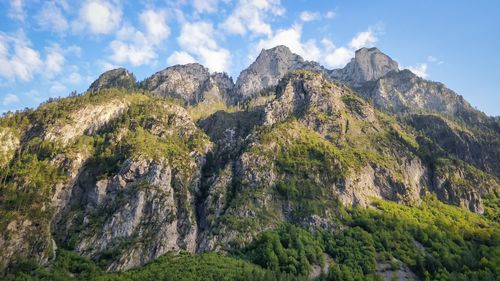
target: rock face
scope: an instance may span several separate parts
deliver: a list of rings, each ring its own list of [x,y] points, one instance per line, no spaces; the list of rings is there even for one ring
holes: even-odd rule
[[[116,69],[110,70],[100,75],[96,81],[93,82],[87,91],[91,92],[95,92],[107,88],[121,88],[130,90],[136,88],[136,80],[134,75],[127,70],[123,68]]]
[[[221,167],[208,173],[202,203],[198,207],[200,222],[198,251],[221,250],[247,242],[257,233],[285,221],[296,223],[312,228],[332,228],[331,222],[337,214],[338,201],[345,206],[356,205],[367,206],[372,198],[380,198],[408,204],[417,204],[427,192],[436,192],[441,200],[478,212],[482,211],[482,201],[477,199],[485,194],[500,191],[495,179],[481,180],[482,192],[473,191],[467,186],[453,182],[453,174],[461,172],[440,170],[442,166],[430,165],[415,152],[418,146],[416,139],[409,138],[396,121],[387,123],[387,117],[345,87],[333,84],[320,75],[305,71],[298,71],[288,75],[278,85],[275,98],[260,111],[254,111],[260,118],[251,122],[259,130],[243,132],[236,125],[230,126],[230,116],[213,117],[204,128],[214,141],[219,144],[210,167]],[[459,161],[451,167],[462,167],[460,171],[470,171],[471,166]],[[221,155],[231,155],[224,161],[220,160]],[[219,117],[226,120],[217,125]],[[463,172],[459,178],[467,178]],[[300,177],[301,172],[308,176]]]
[[[166,163],[142,159],[133,160],[129,159],[122,166],[119,172],[113,177],[97,181],[94,186],[87,186],[85,181],[76,187],[85,195],[79,200],[85,206],[83,220],[70,222],[76,224],[84,230],[77,236],[76,251],[84,255],[99,259],[105,252],[116,251],[121,254],[108,266],[109,271],[123,270],[142,265],[164,254],[168,251],[182,251],[195,252],[197,227],[194,218],[193,198],[189,191],[190,188],[195,188],[200,178],[195,175],[187,175],[182,171],[176,171],[174,167]],[[191,177],[186,181],[185,176]]]
[[[160,96],[169,97],[180,99],[190,105],[195,105],[205,100],[207,96],[214,95],[218,96],[221,100],[225,100],[229,95],[233,87],[232,79],[228,77],[226,73],[214,73],[212,76],[209,72],[208,69],[197,63],[172,66],[158,72],[140,83],[140,88],[147,90]]]
[[[346,146],[358,147],[354,140],[348,140],[355,136],[368,139],[371,134],[377,134],[385,130],[399,130],[399,128],[385,127],[379,119],[379,115],[372,107],[362,100],[355,98],[354,94],[348,90],[331,83],[325,78],[319,75],[305,72],[306,73],[294,73],[284,78],[278,87],[276,100],[266,106],[263,124],[270,125],[285,121],[292,117],[298,118],[299,122],[309,130],[319,135],[322,139],[340,145],[344,142]],[[424,187],[428,182],[427,169],[417,156],[405,149],[393,150],[393,146],[382,146],[377,149],[384,152],[380,157],[390,157],[386,155],[396,155],[399,160],[393,166],[367,158],[365,163],[360,163],[358,170],[340,181],[332,182],[331,185],[337,188],[336,193],[344,205],[367,205],[370,197],[380,198],[411,203],[419,201],[419,197]],[[399,172],[402,178],[396,179],[395,171]],[[374,142],[372,145],[376,147],[381,145]],[[356,127],[362,125],[363,129]],[[400,188],[394,187],[401,184]],[[397,194],[401,191],[405,194]]]
[[[374,81],[384,76],[388,73],[392,71],[398,72],[399,70],[397,61],[396,62],[376,48],[361,48],[355,52],[355,57],[342,69],[333,70],[331,74],[333,78],[350,84],[351,85],[355,86],[368,81]]]
[[[20,142],[19,138],[15,135],[14,130],[13,130],[6,128],[0,128],[0,167],[3,167],[7,165],[14,156],[15,152],[18,148],[20,144]]]
[[[293,53],[286,46],[279,46],[266,50],[262,50],[256,60],[246,69],[242,71],[236,83],[235,95],[237,95],[237,101],[243,101],[262,90],[277,85],[279,80],[288,72],[295,69],[306,69],[321,72],[325,71],[318,63],[306,61],[301,57]]]
[[[426,80],[419,77],[408,70],[404,70],[399,72],[392,72],[372,83],[368,83],[358,88],[359,93],[368,99],[372,100],[377,107],[386,110],[397,113],[414,112],[421,110],[438,113],[447,117],[455,118],[459,118],[471,124],[484,122],[487,118],[483,113],[477,111],[467,102],[463,98],[444,86],[443,84]]]
[[[482,126],[480,129],[474,128],[467,128],[443,117],[435,114],[414,114],[407,117],[405,121],[420,132],[424,134],[443,149],[445,151],[468,163],[482,170],[494,175],[500,176],[500,148],[500,138],[498,133],[494,129]]]
[[[367,99],[372,101],[377,108],[386,110],[396,113],[400,113],[413,112],[423,110],[445,115],[449,117],[457,117],[472,123],[477,123],[486,118],[486,116],[476,110],[460,96],[444,86],[443,84],[426,80],[419,77],[408,70],[404,70],[400,71],[396,62],[376,48],[363,48],[355,52],[355,57],[344,68],[333,70],[330,75],[332,79],[347,84],[355,89],[359,94]]]
[[[85,165],[81,167],[76,179],[69,188],[71,194],[66,206],[61,207],[53,224],[53,231],[56,242],[72,248],[81,254],[99,260],[106,260],[109,253],[113,253],[113,258],[106,263],[107,269],[113,271],[123,270],[142,265],[170,251],[181,251],[196,252],[196,237],[198,229],[196,219],[195,197],[200,184],[201,168],[204,163],[204,155],[210,148],[208,141],[192,122],[183,107],[159,102],[157,111],[144,123],[122,128],[123,133],[117,134],[112,142],[126,141],[139,131],[146,130],[143,141],[132,145],[133,152],[124,153],[126,157],[115,172],[102,176],[99,168],[92,165]],[[166,146],[167,153],[162,149],[163,154],[154,151],[156,146]],[[133,105],[130,112],[134,112],[144,104]],[[152,142],[143,147],[141,143],[148,141]],[[191,141],[194,142],[188,147],[183,146]],[[125,136],[120,136],[130,130]]]
[[[85,134],[92,135],[102,128],[113,119],[117,117],[129,108],[129,103],[119,100],[111,100],[105,104],[90,105],[82,108],[70,114],[66,123],[62,124],[55,124],[44,128],[41,134],[42,139],[50,141],[60,141],[67,144],[70,140]]]
[[[205,219],[201,229],[199,251],[222,250],[238,241],[248,241],[258,232],[285,221],[299,223],[308,227],[332,228],[331,221],[337,215],[336,210],[339,201],[346,205],[367,205],[372,197],[410,203],[418,202],[428,182],[428,169],[417,156],[404,146],[397,149],[388,145],[373,144],[376,149],[384,150],[384,156],[376,157],[369,156],[355,166],[346,159],[336,158],[341,154],[347,155],[354,152],[371,154],[352,142],[362,133],[367,139],[381,131],[388,130],[380,121],[376,111],[347,89],[331,83],[316,73],[298,71],[286,76],[277,87],[276,98],[267,104],[259,114],[260,118],[253,123],[261,125],[260,129],[246,136],[239,154],[235,155],[210,177],[211,183],[207,189],[207,199],[200,207]],[[221,150],[227,149],[227,144],[238,135],[236,127],[231,130],[221,128],[223,133],[215,134],[217,125],[213,124],[205,129],[218,144]],[[330,164],[317,166],[313,154]],[[394,157],[395,162],[384,162],[377,160],[385,157]],[[307,174],[307,178],[297,178],[297,173]],[[315,195],[314,199],[309,197],[311,193]]]

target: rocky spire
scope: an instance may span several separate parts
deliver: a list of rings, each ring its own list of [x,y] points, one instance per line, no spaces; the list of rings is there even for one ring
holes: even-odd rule
[[[281,79],[288,71],[296,69],[308,69],[323,72],[324,70],[318,63],[306,61],[300,56],[291,52],[288,47],[282,45],[269,49],[263,49],[255,61],[246,69],[242,71],[236,82],[236,89],[235,94],[243,100],[256,93],[266,88],[277,85],[279,79]]]
[[[331,73],[333,78],[355,85],[368,81],[374,81],[385,75],[391,71],[399,71],[398,63],[386,55],[376,48],[361,48],[355,52],[355,57],[342,69],[335,70]]]

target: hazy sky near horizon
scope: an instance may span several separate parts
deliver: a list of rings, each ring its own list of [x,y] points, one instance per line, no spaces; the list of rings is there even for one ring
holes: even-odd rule
[[[140,80],[170,65],[198,62],[212,70],[228,72],[235,81],[239,73],[251,63],[262,49],[282,44],[309,60],[315,60],[330,69],[343,67],[353,56],[357,48],[375,46],[398,62],[401,68],[408,68],[424,78],[441,82],[464,97],[474,106],[490,115],[500,115],[500,1],[479,0],[475,1],[402,1],[394,0],[368,1],[281,0],[194,0],[154,1],[88,0],[82,1],[0,0],[0,113],[35,106],[51,97],[67,96],[70,91],[82,92],[104,71],[118,67],[126,67]]]

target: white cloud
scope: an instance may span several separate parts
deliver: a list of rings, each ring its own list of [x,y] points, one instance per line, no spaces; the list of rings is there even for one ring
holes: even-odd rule
[[[82,80],[82,76],[77,72],[72,72],[66,79],[68,83],[75,84],[79,84]]]
[[[336,68],[340,68],[346,65],[351,59],[354,55],[354,51],[345,47],[338,47],[340,48],[336,48],[332,51],[326,54],[324,58],[324,63],[329,67]]]
[[[428,62],[434,63],[440,65],[444,63],[443,61],[433,56],[428,56],[427,59]]]
[[[415,66],[411,66],[406,69],[408,69],[412,72],[418,76],[422,77],[423,78],[427,78],[428,76],[427,69],[428,71],[428,66],[426,63],[422,63],[420,64]]]
[[[304,11],[300,13],[300,18],[303,22],[316,21],[314,20],[319,20],[321,17],[320,13],[316,12]]]
[[[228,33],[233,34],[245,35],[249,31],[255,35],[263,35],[272,36],[272,30],[271,25],[263,20],[266,18],[270,18],[273,16],[278,16],[283,15],[284,9],[281,5],[279,0],[240,0],[231,14],[222,24],[222,28]]]
[[[349,44],[349,48],[356,50],[365,47],[371,46],[378,41],[378,39],[375,33],[376,31],[371,28],[370,27],[367,31],[361,32],[356,35],[351,41]]]
[[[61,72],[63,68],[64,62],[65,64],[65,59],[61,49],[57,45],[53,47],[48,49],[46,58],[45,63],[46,72],[45,73],[48,77],[52,77],[52,76]]]
[[[212,71],[227,71],[230,63],[230,52],[226,49],[219,47],[214,38],[214,29],[211,23],[202,21],[191,23],[187,22],[182,25],[181,33],[177,40],[180,46],[184,51],[192,54],[204,65]]]
[[[141,13],[140,17],[140,21],[143,23],[146,28],[147,34],[148,39],[154,42],[160,42],[167,38],[170,34],[170,30],[166,23],[166,15],[165,11],[146,10]]]
[[[321,62],[325,64],[327,67],[334,68],[340,68],[345,66],[351,59],[355,54],[355,50],[365,47],[370,47],[374,45],[378,40],[378,34],[380,31],[380,27],[369,27],[367,31],[360,32],[352,38],[347,46],[343,46],[337,47],[331,41],[327,39],[323,39],[322,42],[324,46],[322,58]]]
[[[52,30],[58,32],[63,32],[68,29],[69,25],[68,22],[62,12],[62,9],[54,2],[45,2],[41,9],[35,17],[38,25],[43,29],[48,30]]]
[[[167,60],[167,65],[182,65],[196,62],[196,60],[190,55],[186,52],[182,51],[176,51],[170,55]]]
[[[84,3],[81,7],[79,13],[79,19],[74,23],[76,30],[80,30],[85,29],[95,34],[108,34],[114,31],[119,27],[121,20],[122,15],[121,8],[106,1],[100,0],[89,0]]]
[[[24,81],[31,81],[37,75],[41,75],[45,78],[52,78],[63,71],[66,60],[65,57],[66,54],[73,54],[78,56],[81,51],[80,47],[73,45],[66,48],[61,48],[58,44],[54,44],[45,48],[45,55],[43,59],[40,52],[32,48],[30,40],[21,31],[15,34],[10,34],[0,33],[0,76],[11,81],[19,80]]]
[[[138,42],[130,43],[126,43],[118,40],[114,40],[109,44],[112,50],[112,54],[111,59],[116,62],[121,63],[125,63],[130,62],[133,66],[137,66],[149,63],[156,58],[156,54],[153,48],[142,43],[136,43]]]
[[[10,3],[9,10],[8,14],[9,18],[14,19],[19,21],[24,22],[26,15],[25,11],[24,10],[24,1],[22,0],[11,0]]]
[[[23,94],[30,99],[37,103],[38,103],[42,102],[42,97],[38,91],[33,89]]]
[[[100,60],[96,63],[101,70],[103,72],[118,68],[119,68],[119,66],[112,63],[108,61]]]
[[[6,34],[0,33],[0,76],[10,80],[17,79],[28,81],[32,79],[34,75],[42,69],[43,63],[39,53],[30,47],[30,42],[21,31],[15,36],[11,36]]]
[[[64,53],[72,54],[78,57],[82,56],[81,55],[81,49],[80,47],[75,45],[72,45],[68,47],[64,50],[66,52]]]
[[[13,94],[9,93],[4,98],[2,102],[3,105],[6,106],[10,104],[16,103],[20,102],[20,100],[18,96]]]
[[[336,14],[334,11],[328,11],[327,13],[326,11],[325,18],[330,19],[331,19],[335,18]]]
[[[63,84],[57,81],[53,83],[50,88],[50,92],[54,94],[59,94],[59,95],[68,93],[68,91],[67,87]]]
[[[140,14],[139,18],[141,22],[145,27],[145,31],[140,31],[131,26],[127,25],[123,26],[117,33],[117,38],[110,43],[110,47],[112,51],[111,60],[118,63],[130,63],[134,66],[149,64],[157,58],[156,50],[161,44],[170,35],[170,30],[166,22],[166,15],[165,11],[145,10]]]
[[[210,13],[216,12],[217,10],[218,3],[221,2],[218,0],[195,0],[191,2],[196,12],[201,13],[205,12]],[[224,0],[224,2],[228,2],[231,0]]]
[[[258,43],[254,51],[256,53],[263,49],[267,49],[272,48],[278,45],[284,45],[288,47],[291,51],[300,55],[307,60],[319,60],[321,53],[314,40],[303,42],[301,36],[302,30],[301,25],[297,24],[288,29],[280,29],[275,32],[275,35],[267,39],[261,39]]]
[[[366,31],[361,32],[355,35],[346,46],[337,47],[333,42],[326,38],[321,41],[321,46],[318,46],[315,40],[303,40],[302,35],[302,25],[296,24],[287,29],[280,29],[275,31],[274,35],[268,38],[259,40],[252,51],[251,59],[254,59],[256,55],[262,49],[267,49],[272,48],[278,45],[285,45],[293,52],[302,56],[304,59],[317,61],[331,68],[339,68],[345,66],[354,55],[356,50],[362,47],[372,46],[378,40],[377,35],[378,29],[370,28]]]

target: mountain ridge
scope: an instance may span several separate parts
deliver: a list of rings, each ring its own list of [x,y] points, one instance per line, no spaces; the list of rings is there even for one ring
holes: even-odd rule
[[[372,257],[351,268],[360,279],[377,276],[376,266],[385,267],[384,253],[390,253],[405,270],[423,280],[427,273],[437,278],[443,268],[453,273],[468,274],[460,264],[490,276],[495,269],[486,262],[481,266],[455,255],[455,264],[439,255],[445,265],[436,270],[434,253],[447,252],[436,247],[453,241],[428,242],[433,231],[455,228],[445,218],[437,225],[411,221],[435,216],[442,209],[457,222],[474,217],[471,232],[454,232],[453,252],[477,256],[476,250],[496,244],[494,232],[498,229],[494,199],[500,197],[499,160],[500,135],[491,118],[475,110],[462,98],[442,85],[419,78],[407,70],[399,70],[396,63],[377,49],[362,49],[344,70],[334,73],[313,62],[307,62],[282,45],[262,53],[235,83],[227,74],[210,72],[199,63],[167,67],[138,83],[130,72],[122,68],[104,73],[92,84],[86,93],[42,104],[37,110],[20,112],[0,118],[0,182],[2,189],[0,204],[0,247],[5,250],[0,256],[0,270],[8,272],[27,259],[44,266],[59,256],[58,248],[89,258],[105,271],[123,271],[143,266],[171,253],[186,252],[193,254],[215,252],[241,256],[267,269],[299,276],[311,274],[312,265],[322,267],[325,260],[334,259],[336,264],[349,264],[338,247],[352,243],[372,243],[368,246],[348,246],[353,249],[369,249],[359,256]],[[432,209],[433,215],[412,216],[395,231],[407,231],[400,241],[411,253],[402,253],[383,236],[398,216]],[[384,218],[387,205],[400,212]],[[494,251],[480,254],[494,262]],[[469,239],[481,231],[484,239]],[[194,110],[207,111],[194,118]],[[371,220],[388,224],[380,228]],[[440,233],[431,239],[447,239]]]

